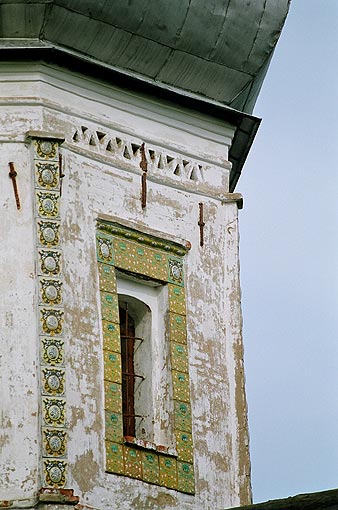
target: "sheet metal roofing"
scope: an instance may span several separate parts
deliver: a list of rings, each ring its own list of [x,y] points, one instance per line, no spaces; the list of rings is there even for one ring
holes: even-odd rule
[[[272,500],[260,503],[238,507],[233,508],[230,510],[336,510],[338,507],[338,489],[312,493],[301,494],[286,498],[276,500]]]
[[[163,87],[189,95],[196,96],[205,101],[216,102],[244,112],[251,113],[275,46],[286,17],[290,0],[25,0],[2,0],[0,6],[0,43],[2,47],[29,44],[33,46],[48,45],[93,61],[127,74],[137,76]]]
[[[0,0],[0,61],[46,61],[120,85],[147,93],[223,119],[235,126],[235,132],[229,156],[232,166],[230,177],[230,191],[234,190],[259,125],[260,120],[251,114],[285,20],[291,0]]]

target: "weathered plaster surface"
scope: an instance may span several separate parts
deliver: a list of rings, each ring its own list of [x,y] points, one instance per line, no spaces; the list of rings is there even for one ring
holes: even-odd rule
[[[80,498],[80,503],[97,509],[144,509],[216,510],[250,502],[248,445],[242,357],[241,318],[239,279],[237,207],[236,202],[222,203],[220,199],[226,195],[229,166],[226,160],[232,134],[231,126],[128,93],[48,68],[43,75],[26,67],[15,77],[15,65],[4,70],[4,83],[0,84],[0,101],[7,104],[0,117],[1,167],[5,169],[9,161],[15,161],[23,209],[16,210],[11,180],[3,173],[0,188],[0,203],[4,218],[0,227],[7,248],[1,251],[1,283],[3,296],[0,311],[2,341],[0,387],[3,394],[0,405],[3,430],[0,464],[0,499],[9,500],[32,497],[39,487],[38,381],[36,368],[38,361],[32,202],[32,179],[28,148],[22,143],[26,130],[35,129],[64,133],[66,139],[61,149],[64,175],[61,204],[62,241],[64,260],[64,294],[69,438],[68,442],[69,484]],[[103,216],[146,230],[157,231],[172,239],[186,239],[193,245],[186,258],[186,289],[196,483],[196,495],[192,496],[127,478],[105,473],[103,391],[102,377],[103,367],[95,241],[96,219]],[[84,140],[79,144],[72,138],[79,125],[107,133],[121,133],[121,138],[159,148],[173,157],[189,159],[207,167],[202,182],[178,179],[164,167],[162,174],[149,171],[146,209],[141,209],[141,170],[137,165],[138,152],[129,161],[120,156],[108,155]],[[199,247],[199,202],[204,204],[204,247]],[[40,508],[57,509],[62,507],[47,504]],[[15,126],[7,123],[12,114]]]
[[[0,191],[1,225],[1,255],[0,274],[1,290],[0,313],[0,339],[1,343],[0,366],[0,500],[27,498],[37,490],[38,480],[38,470],[37,463],[39,448],[38,420],[39,416],[38,383],[37,322],[35,308],[35,282],[33,222],[32,207],[32,189],[30,155],[23,144],[7,143],[0,154],[0,165],[2,172]],[[12,183],[8,176],[9,169],[8,162],[13,160],[18,173],[17,178],[21,209],[17,210]]]

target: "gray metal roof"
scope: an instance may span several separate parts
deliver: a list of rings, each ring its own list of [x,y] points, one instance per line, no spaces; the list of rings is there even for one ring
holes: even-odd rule
[[[326,510],[336,510],[338,507],[338,489],[329,490],[320,492],[301,494],[286,498],[276,500],[272,500],[260,503],[233,508],[230,510]]]
[[[290,0],[2,0],[0,6],[0,43],[2,47],[29,44],[35,46],[39,44],[51,45],[121,71],[188,94],[195,95],[206,101],[215,101],[244,112],[251,113],[288,10]]]
[[[230,191],[234,190],[259,125],[260,120],[251,114],[286,17],[291,0],[0,0],[0,60],[48,61],[74,70],[155,95],[167,100],[220,117],[235,126],[235,132],[229,156],[232,166],[230,177]]]

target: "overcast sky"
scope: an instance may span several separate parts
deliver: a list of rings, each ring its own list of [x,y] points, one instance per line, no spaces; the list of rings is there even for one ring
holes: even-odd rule
[[[254,114],[264,119],[236,190],[244,194],[244,210],[240,212],[241,252],[241,275],[243,299],[245,355],[251,448],[253,494],[255,502],[338,487],[338,0],[293,0],[289,15],[265,81]]]

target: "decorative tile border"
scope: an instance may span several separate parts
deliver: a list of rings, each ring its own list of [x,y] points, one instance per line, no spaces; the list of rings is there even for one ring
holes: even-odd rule
[[[34,183],[36,229],[38,304],[41,380],[42,424],[41,432],[42,438],[42,460],[43,484],[45,488],[60,489],[66,487],[68,466],[67,459],[66,397],[66,384],[63,327],[64,320],[62,268],[61,262],[62,256],[62,250],[60,240],[60,179],[59,146],[63,140],[58,137],[46,136],[32,133],[26,136],[32,147],[35,179]]]
[[[189,248],[117,224],[99,220],[97,232],[97,256],[101,302],[103,342],[106,432],[106,468],[107,472],[123,475],[191,494],[194,494],[194,476],[191,414],[186,326],[186,316],[183,258]],[[177,456],[171,455],[125,443],[123,438],[121,364],[118,303],[115,268],[127,271],[137,276],[151,278],[168,286],[169,303],[168,332],[172,372],[174,413],[174,429]]]

